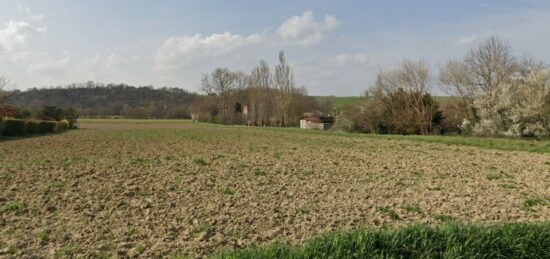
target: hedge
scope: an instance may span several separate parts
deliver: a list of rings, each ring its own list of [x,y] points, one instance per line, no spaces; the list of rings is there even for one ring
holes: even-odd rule
[[[61,131],[69,128],[69,124],[66,120],[60,121],[51,121],[31,120],[9,119],[3,118],[5,119],[0,119],[0,136],[20,136],[36,134],[40,134],[51,133]]]
[[[2,119],[1,124],[3,125],[0,127],[2,130],[1,135],[4,136],[21,136],[26,134],[26,122],[25,120],[13,119]]]

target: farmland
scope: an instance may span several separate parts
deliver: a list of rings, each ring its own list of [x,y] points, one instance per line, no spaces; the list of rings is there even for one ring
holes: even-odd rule
[[[393,228],[415,224],[439,225],[454,222],[479,224],[509,222],[546,222],[550,220],[550,159],[546,150],[548,139],[533,143],[543,149],[529,150],[530,144],[523,141],[498,149],[484,144],[480,147],[435,139],[314,132],[299,130],[199,124],[175,120],[81,120],[81,129],[60,134],[22,139],[8,139],[0,144],[0,255],[33,255],[45,257],[69,255],[129,257],[133,256],[208,255],[224,250],[280,242],[299,244],[328,232],[368,228]],[[494,140],[501,144],[507,140]]]

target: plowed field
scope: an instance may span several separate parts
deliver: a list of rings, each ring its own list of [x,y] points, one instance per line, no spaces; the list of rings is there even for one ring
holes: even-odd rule
[[[279,241],[298,244],[314,236],[334,230],[344,230],[365,227],[400,226],[415,223],[437,224],[453,221],[468,223],[519,222],[550,221],[550,155],[544,154],[364,137],[360,135],[302,131],[295,129],[274,129],[221,126],[175,121],[96,120],[81,122],[81,129],[59,134],[0,142],[0,256],[27,256],[50,257],[55,255],[143,257],[178,255],[202,256],[224,249],[230,249]]]

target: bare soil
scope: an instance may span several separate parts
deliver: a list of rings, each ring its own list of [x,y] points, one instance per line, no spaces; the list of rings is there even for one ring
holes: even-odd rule
[[[368,138],[355,135],[339,135],[295,130],[234,127],[194,124],[186,122],[82,121],[81,129],[55,135],[0,142],[0,257],[18,256],[51,257],[57,255],[143,257],[179,255],[202,256],[224,249],[231,249],[279,241],[297,244],[325,232],[366,227],[399,226],[415,223],[439,224],[454,221],[467,223],[532,222],[550,220],[550,155],[504,151],[470,147]]]

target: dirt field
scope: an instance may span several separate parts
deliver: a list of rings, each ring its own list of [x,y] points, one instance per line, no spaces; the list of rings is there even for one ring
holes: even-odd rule
[[[330,231],[364,227],[399,226],[414,223],[530,221],[550,221],[550,156],[545,154],[505,151],[459,146],[367,138],[359,136],[290,130],[201,125],[175,121],[114,121],[83,121],[80,129],[61,134],[0,142],[0,257],[15,255],[50,257],[55,255],[110,256],[126,257],[131,256],[206,255],[216,251],[272,242],[276,240],[299,243],[316,235]]]

